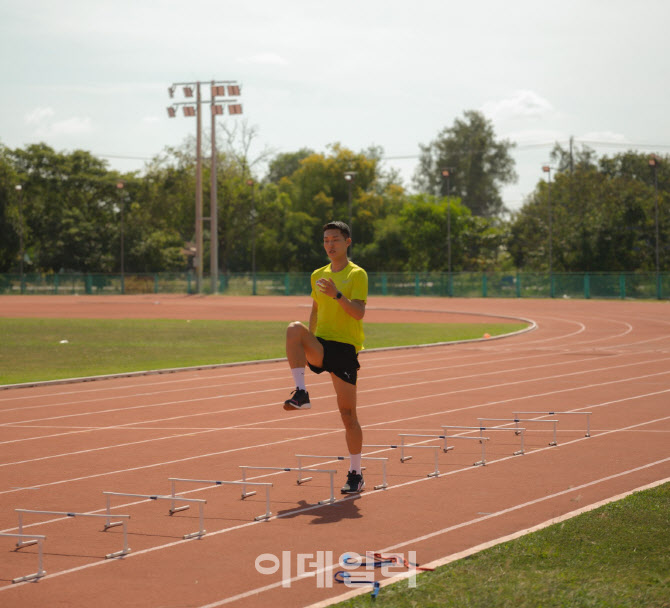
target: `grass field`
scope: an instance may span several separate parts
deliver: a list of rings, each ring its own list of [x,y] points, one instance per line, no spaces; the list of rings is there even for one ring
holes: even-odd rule
[[[0,385],[76,377],[285,357],[284,345],[286,322],[224,321],[49,319],[20,319],[0,319]],[[520,330],[524,324],[366,324],[366,348],[430,343],[479,338],[485,333],[493,336]]]
[[[633,494],[626,498],[507,543],[502,544],[442,567],[433,572],[418,574],[415,589],[404,582],[382,588],[374,602],[369,594],[338,604],[338,608],[358,608],[372,606],[391,608],[415,607],[420,608],[520,608],[670,608],[670,483]]]

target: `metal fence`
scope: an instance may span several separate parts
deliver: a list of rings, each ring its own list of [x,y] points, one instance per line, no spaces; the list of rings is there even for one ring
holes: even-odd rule
[[[670,299],[670,273],[520,273],[499,272],[477,273],[368,273],[370,295],[404,296],[526,298]],[[154,273],[115,275],[107,274],[59,273],[55,274],[0,274],[0,294],[73,295],[159,294],[164,293],[192,294],[196,292],[196,281],[193,273]],[[310,273],[239,273],[219,276],[218,295],[308,295],[310,291]],[[211,294],[211,281],[203,281],[203,293]]]

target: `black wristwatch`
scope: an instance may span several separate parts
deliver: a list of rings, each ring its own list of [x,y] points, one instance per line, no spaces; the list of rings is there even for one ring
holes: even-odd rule
[[[337,293],[334,299],[338,300],[342,298],[343,294],[339,291],[337,291]]]

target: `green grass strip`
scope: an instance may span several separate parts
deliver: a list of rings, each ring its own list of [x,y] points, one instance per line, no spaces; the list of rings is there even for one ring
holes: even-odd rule
[[[227,321],[54,319],[19,319],[0,319],[0,384],[8,384],[159,369],[277,358],[285,356],[285,322]],[[366,324],[366,348],[407,345],[480,338],[486,333],[493,336],[522,329],[524,324]]]
[[[419,574],[414,589],[404,582],[382,588],[374,603],[369,594],[335,605],[339,608],[357,608],[375,605],[387,608],[415,607],[426,608],[520,608],[666,608],[670,606],[670,484],[666,483],[588,512],[510,542],[504,543],[430,572]]]

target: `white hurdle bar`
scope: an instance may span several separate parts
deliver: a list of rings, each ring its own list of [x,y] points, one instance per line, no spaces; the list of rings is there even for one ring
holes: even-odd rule
[[[298,462],[298,467],[300,470],[297,482],[299,484],[305,483],[313,478],[311,477],[302,478],[302,458],[331,459],[340,461],[349,460],[350,457],[306,454],[295,454]],[[383,457],[372,457],[363,455],[360,460],[370,460],[379,461],[382,463],[383,477],[383,483],[378,485],[374,486],[374,490],[384,489],[388,488],[386,470],[386,464],[389,458]]]
[[[435,466],[434,471],[426,475],[429,477],[436,477],[440,474],[439,470],[438,453],[441,448],[437,446],[405,445],[402,439],[400,445],[388,444],[368,444],[361,446],[364,448],[376,448],[399,449],[401,450],[401,455],[400,462],[403,463],[408,460],[412,460],[412,456],[404,456],[404,450],[408,448],[415,449],[432,449],[434,452],[434,460]]]
[[[444,435],[445,443],[445,451],[448,449],[453,449],[454,446],[447,448],[447,439],[462,440],[472,440],[479,441],[481,448],[481,460],[473,463],[473,466],[485,466],[487,461],[486,462],[486,457],[485,446],[487,441],[489,441],[489,437],[485,437],[481,436],[477,437],[467,437],[460,435]]]
[[[176,500],[176,482],[201,483],[206,483],[218,486],[229,485],[239,485],[243,486],[243,491],[241,496],[242,500],[250,496],[256,495],[256,491],[250,492],[246,492],[246,485],[257,486],[264,486],[266,490],[266,513],[255,517],[254,520],[257,521],[270,518],[272,514],[270,510],[270,489],[274,484],[266,482],[253,482],[229,481],[176,478],[169,478],[171,485],[171,495]],[[170,510],[171,514],[188,509],[190,505],[186,505],[179,507],[175,507],[174,501]]]
[[[4,533],[0,533],[0,537],[20,538],[18,539],[29,538],[34,542],[17,544],[17,549],[28,544],[38,544],[38,570],[36,573],[12,579],[12,583],[18,583],[26,581],[38,579],[46,575],[46,571],[43,568],[43,542],[47,537],[43,535],[22,534]]]
[[[206,530],[204,530],[204,505],[207,501],[203,499],[193,499],[180,497],[160,495],[152,495],[117,492],[110,492],[104,491],[103,493],[106,497],[106,516],[108,520],[106,527],[112,527],[120,524],[115,524],[108,522],[111,517],[111,496],[117,496],[142,498],[150,500],[163,500],[191,502],[199,504],[199,519],[200,529],[196,532],[184,535],[182,539],[188,539],[197,537],[200,538],[206,534]],[[170,511],[170,515],[174,514]]]
[[[84,513],[42,510],[14,509],[18,513],[19,531],[19,535],[27,536],[23,532],[23,514],[37,514],[60,515],[71,518],[82,517],[107,518],[108,516],[103,514]],[[123,525],[123,550],[105,555],[105,559],[109,559],[125,555],[130,552],[127,540],[127,520],[130,519],[130,515],[116,515],[116,517],[122,518],[123,521],[114,523],[114,525]],[[17,542],[17,548],[34,544],[39,541]],[[104,530],[106,531],[109,526],[105,523]]]
[[[240,465],[242,472],[242,481],[243,483],[247,482],[246,477],[247,470],[265,470],[287,472],[304,471],[302,470],[318,473],[326,473],[330,475],[330,498],[318,502],[318,504],[327,504],[335,502],[334,489],[334,475],[338,472],[335,470],[327,470],[310,468],[304,469],[305,468],[285,467],[277,467],[255,466]]]
[[[516,418],[519,415],[529,415],[554,416],[567,415],[586,415],[586,428],[585,437],[591,437],[590,432],[590,419],[592,412],[567,411],[559,412],[555,411],[543,412],[513,412],[513,414]]]
[[[442,427],[447,433],[451,430],[479,430],[481,439],[484,431],[490,432],[491,431],[514,431],[516,435],[520,435],[520,449],[513,452],[513,455],[522,455],[525,453],[524,444],[524,438],[525,428],[517,427],[513,429],[494,427],[490,427],[480,426],[476,427],[472,426],[464,426],[442,425]]]
[[[549,420],[529,419],[521,419],[516,417],[514,418],[482,418],[478,419],[480,425],[486,421],[515,423],[514,431],[520,431],[520,427],[517,425],[521,422],[552,423],[553,425],[553,440],[547,445],[552,446],[557,446],[557,428],[558,420],[554,419]]]

